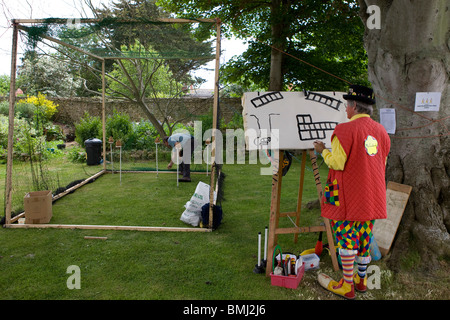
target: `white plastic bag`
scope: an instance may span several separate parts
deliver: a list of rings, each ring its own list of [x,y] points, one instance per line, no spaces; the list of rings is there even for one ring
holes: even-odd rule
[[[201,218],[201,209],[204,204],[209,203],[209,199],[210,187],[209,185],[203,182],[199,182],[193,195],[189,201],[185,205],[185,211],[181,214],[180,220],[184,222],[193,226],[198,226],[200,222]],[[216,194],[214,192],[214,198],[216,198]]]

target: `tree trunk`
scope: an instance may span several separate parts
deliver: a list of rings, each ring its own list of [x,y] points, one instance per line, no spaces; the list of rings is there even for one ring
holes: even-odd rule
[[[272,22],[271,33],[272,41],[271,58],[270,75],[269,86],[268,91],[281,91],[283,87],[283,74],[282,69],[283,59],[283,52],[286,46],[286,38],[284,35],[285,25],[283,17],[285,17],[284,13],[286,12],[287,5],[281,0],[272,0],[271,8]]]
[[[409,185],[413,188],[392,248],[387,260],[389,264],[394,270],[398,270],[408,253],[417,251],[420,256],[420,267],[432,270],[439,267],[438,259],[450,256],[450,133],[449,129],[450,111],[450,88],[449,84],[450,64],[450,35],[449,2],[437,0],[360,0],[360,16],[366,25],[365,42],[369,63],[369,80],[372,84],[377,100],[377,108],[392,108],[396,109],[397,131],[391,138],[392,145],[387,167],[387,180]],[[416,92],[442,92],[439,112],[414,112]],[[379,9],[381,22],[378,28],[369,28],[375,17],[373,12],[366,13],[368,5],[376,5]]]
[[[137,102],[141,108],[147,116],[150,121],[158,132],[162,138],[171,133],[166,133],[163,127],[160,122],[156,119],[155,115],[151,112],[147,104],[142,100],[141,100]]]

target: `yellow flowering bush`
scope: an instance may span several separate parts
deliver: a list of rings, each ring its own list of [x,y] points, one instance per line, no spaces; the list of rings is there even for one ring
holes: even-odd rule
[[[20,103],[31,104],[37,107],[45,116],[47,120],[50,120],[52,117],[57,111],[57,109],[58,105],[54,103],[54,102],[47,99],[46,98],[43,94],[40,93],[39,92],[37,96],[27,96],[27,99],[24,100]]]

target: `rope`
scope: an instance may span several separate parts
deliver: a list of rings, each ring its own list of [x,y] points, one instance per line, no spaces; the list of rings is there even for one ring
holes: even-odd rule
[[[294,221],[293,221],[289,215],[287,215],[287,216],[292,223],[296,228],[299,228],[299,225],[298,227]]]

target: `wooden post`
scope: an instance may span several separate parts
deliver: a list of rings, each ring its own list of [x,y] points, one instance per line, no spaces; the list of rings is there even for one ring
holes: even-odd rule
[[[304,150],[303,149],[302,154],[301,171],[299,185],[298,198],[297,202],[296,217],[296,226],[299,226],[301,210],[302,200],[304,181],[305,170],[306,162],[306,151]],[[297,243],[298,239],[298,233],[294,233],[294,243]]]
[[[12,50],[11,63],[10,86],[9,109],[9,120],[8,135],[7,158],[7,171],[6,175],[5,198],[5,224],[8,225],[11,223],[12,191],[12,177],[13,155],[13,146],[14,124],[14,115],[16,83],[17,52],[18,32],[17,23],[12,19],[13,29]]]
[[[106,95],[105,74],[105,61],[103,58],[102,63],[102,118],[103,146],[103,169],[106,170],[106,118],[105,101]]]
[[[217,34],[216,37],[216,48],[215,69],[214,92],[213,115],[213,122],[212,139],[211,137],[212,144],[211,157],[212,163],[210,185],[210,196],[209,219],[209,224],[208,226],[211,230],[213,227],[213,217],[214,195],[214,188],[216,175],[220,174],[216,168],[216,145],[217,147],[215,136],[218,129],[218,123],[219,91],[219,79],[220,57],[221,33],[221,23],[220,19],[216,19]]]
[[[277,242],[277,235],[276,230],[278,229],[280,213],[280,202],[282,179],[282,168],[281,164],[283,160],[283,150],[276,150],[274,153],[274,160],[272,164],[273,168],[272,183],[271,204],[270,211],[270,219],[268,241],[268,246],[266,268],[266,275],[269,276],[272,271],[272,267],[273,251]]]

